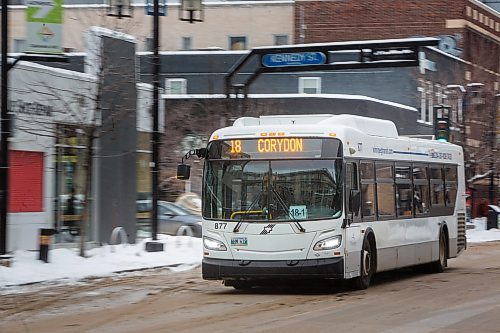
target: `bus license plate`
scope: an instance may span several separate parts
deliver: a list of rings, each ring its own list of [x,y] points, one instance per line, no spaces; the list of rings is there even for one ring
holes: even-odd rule
[[[231,238],[231,245],[234,246],[247,246],[248,244],[247,238],[245,237],[239,237],[235,238]]]

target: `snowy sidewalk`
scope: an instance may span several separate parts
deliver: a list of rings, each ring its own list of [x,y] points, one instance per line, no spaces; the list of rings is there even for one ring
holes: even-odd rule
[[[38,260],[39,251],[18,251],[14,253],[13,263],[11,267],[0,266],[0,290],[4,287],[47,281],[60,280],[75,281],[87,277],[100,277],[112,275],[113,273],[127,271],[166,266],[186,267],[194,267],[200,264],[202,259],[201,239],[192,237],[159,235],[159,241],[164,243],[164,252],[145,252],[145,239],[137,244],[119,245],[108,245],[86,251],[87,258],[78,257],[78,249],[66,248],[53,249],[49,251],[49,264]]]

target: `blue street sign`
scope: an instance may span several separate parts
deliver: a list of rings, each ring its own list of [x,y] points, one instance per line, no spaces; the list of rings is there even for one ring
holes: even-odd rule
[[[325,54],[321,52],[300,52],[298,53],[287,53],[267,54],[262,57],[262,65],[266,67],[280,67],[295,66],[318,65],[325,64],[326,60]]]
[[[150,15],[153,16],[154,14],[154,0],[146,0],[146,1],[145,7],[146,15]],[[167,12],[167,9],[166,0],[159,0],[159,16],[166,16]]]

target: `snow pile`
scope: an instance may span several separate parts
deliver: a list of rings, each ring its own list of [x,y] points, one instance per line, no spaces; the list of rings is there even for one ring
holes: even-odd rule
[[[468,228],[472,228],[467,230],[467,243],[477,243],[500,240],[500,230],[495,228],[487,230],[487,218],[483,217],[484,218],[478,218],[474,219],[468,224]]]
[[[13,263],[11,267],[0,266],[0,288],[15,285],[62,279],[72,281],[76,281],[85,277],[96,277],[109,276],[116,272],[166,266],[192,267],[199,265],[202,259],[202,248],[201,239],[191,237],[158,235],[159,241],[164,243],[164,252],[145,252],[145,240],[133,245],[108,245],[86,251],[87,258],[78,257],[78,249],[59,248],[49,250],[49,264],[38,260],[39,252],[18,251],[14,253]]]

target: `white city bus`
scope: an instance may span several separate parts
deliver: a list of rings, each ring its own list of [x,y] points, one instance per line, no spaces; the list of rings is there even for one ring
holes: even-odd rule
[[[203,176],[203,253],[202,274],[204,279],[224,281],[225,285],[237,288],[248,288],[266,280],[307,278],[352,279],[356,288],[367,289],[374,273],[402,267],[425,264],[435,272],[442,272],[447,265],[447,259],[456,257],[466,247],[465,228],[465,194],[463,153],[461,147],[445,142],[399,136],[396,127],[391,121],[348,115],[282,115],[278,116],[245,117],[237,119],[232,126],[215,131],[202,155],[206,158]]]

